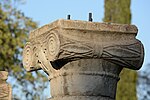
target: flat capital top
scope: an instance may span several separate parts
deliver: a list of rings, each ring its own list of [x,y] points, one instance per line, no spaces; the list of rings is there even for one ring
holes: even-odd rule
[[[48,31],[53,29],[58,28],[69,30],[69,29],[72,30],[85,30],[92,31],[105,32],[109,32],[124,33],[128,33],[137,34],[138,30],[136,26],[135,25],[123,24],[111,23],[107,23],[91,22],[87,21],[73,20],[68,20],[60,19],[58,20],[57,20],[49,24],[43,26],[37,29],[30,32],[30,34],[29,38],[31,39],[37,37],[42,34],[43,34]]]

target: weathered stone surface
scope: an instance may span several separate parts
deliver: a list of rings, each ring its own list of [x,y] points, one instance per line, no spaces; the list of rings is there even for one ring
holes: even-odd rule
[[[31,32],[29,37],[29,41],[26,45],[23,52],[23,63],[25,67],[28,71],[37,70],[42,68],[49,76],[51,83],[51,90],[52,100],[61,100],[58,98],[62,98],[62,100],[113,100],[115,99],[117,83],[119,79],[119,74],[123,68],[128,68],[136,70],[140,68],[142,64],[144,55],[143,47],[140,41],[135,38],[137,34],[137,30],[136,26],[132,25],[103,23],[89,22],[83,21],[63,20],[59,20],[49,24],[48,24],[38,29]]]
[[[12,93],[10,92],[12,92],[11,87],[10,85],[6,83],[6,81],[8,77],[8,72],[4,71],[0,71],[0,100],[11,100]]]
[[[108,98],[113,99],[115,98],[116,90],[117,83],[119,79],[119,72],[120,72],[122,68],[118,68],[116,65],[109,63],[108,65],[104,65],[108,62],[103,60],[97,59],[81,59],[83,60],[74,61],[69,63],[65,65],[61,69],[50,75],[51,85],[51,94],[54,98],[58,96],[78,96],[83,98],[87,96],[91,96],[92,98],[90,99],[89,97],[89,100],[98,100],[95,98],[101,98],[99,97],[105,96]],[[84,99],[80,99],[82,100],[86,100],[86,98]],[[75,100],[74,98],[73,100]],[[116,71],[113,71],[114,70]],[[116,72],[118,73],[115,73]]]

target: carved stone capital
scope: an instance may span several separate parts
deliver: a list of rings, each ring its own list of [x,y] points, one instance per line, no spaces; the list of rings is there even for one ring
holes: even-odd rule
[[[109,61],[118,65],[121,67],[126,67],[132,69],[138,69],[141,67],[143,60],[143,47],[140,41],[138,41],[135,37],[137,33],[137,28],[133,25],[122,25],[118,24],[100,23],[96,23],[80,21],[60,20],[57,21],[52,23],[53,24],[48,24],[38,29],[31,32],[29,37],[29,41],[26,45],[23,54],[23,59],[24,65],[28,71],[37,69],[42,68],[46,71],[52,71],[51,66],[55,68],[55,69],[59,69],[65,64],[71,61],[73,61],[81,59],[103,59]]]
[[[64,100],[76,100],[74,99],[69,99],[69,96],[74,96],[77,100],[87,100],[85,96],[92,96],[94,97],[88,100],[97,100],[98,98],[102,98],[102,96],[106,96],[110,98],[109,100],[114,99],[116,90],[117,83],[119,79],[119,74],[124,67],[136,70],[141,68],[143,61],[144,53],[143,46],[140,41],[135,38],[137,34],[138,29],[134,25],[102,23],[90,22],[84,21],[64,20],[62,19],[46,25],[31,32],[29,38],[29,40],[26,45],[23,52],[23,63],[26,69],[29,71],[40,69],[42,68],[49,76],[52,85],[51,87],[53,99],[54,100],[57,98],[64,97]],[[86,99],[79,99],[80,96]],[[68,97],[65,96],[68,95]]]
[[[8,77],[8,72],[4,71],[0,71],[0,100],[11,100],[12,96],[12,92],[11,87],[10,85],[6,83],[6,81]]]

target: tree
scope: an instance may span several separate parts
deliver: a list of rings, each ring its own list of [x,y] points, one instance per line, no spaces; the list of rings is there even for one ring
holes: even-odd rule
[[[46,82],[48,81],[44,75],[38,71],[31,73],[26,72],[22,65],[22,49],[24,45],[27,40],[27,36],[29,32],[30,31],[36,28],[37,28],[37,23],[32,20],[31,18],[27,17],[19,10],[13,5],[12,4],[21,2],[23,0],[0,0],[0,71],[8,71],[9,73],[9,75],[13,81],[17,81],[15,82],[17,83],[13,84],[13,89],[20,87],[21,91],[23,91],[18,94],[25,96],[21,96],[29,100],[30,99],[34,99],[38,100],[41,99],[41,91],[42,93],[47,83]],[[17,99],[17,98],[20,99],[17,94],[12,95]]]
[[[105,21],[103,22],[106,22],[119,23],[124,24],[130,24],[131,22],[131,12],[130,8],[131,0],[105,0],[105,15],[103,20]],[[137,76],[137,72],[135,71],[130,70],[126,69],[123,69],[123,70],[120,75],[121,79],[118,83],[117,94],[117,95],[116,99],[119,100],[137,100],[136,93],[136,86]]]
[[[131,16],[130,5],[131,1],[129,0],[105,0],[105,16],[103,20],[105,21],[103,22],[110,22],[124,24],[130,24],[131,22]]]

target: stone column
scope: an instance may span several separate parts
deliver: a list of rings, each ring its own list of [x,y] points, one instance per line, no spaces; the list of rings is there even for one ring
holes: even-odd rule
[[[137,30],[136,26],[132,25],[103,23],[90,22],[84,21],[64,20],[62,19],[46,25],[31,32],[29,36],[29,41],[26,45],[23,52],[23,63],[27,71],[32,71],[42,69],[49,75],[49,79],[51,83],[51,96],[52,96],[50,100],[115,100],[116,91],[117,85],[119,78],[119,74],[123,68],[129,68],[135,70],[137,70],[141,68],[143,61],[143,47],[140,41],[135,38],[137,34]]]
[[[6,83],[6,81],[8,77],[8,72],[4,71],[0,71],[0,100],[11,100],[12,96],[12,92],[11,87],[10,85]]]

